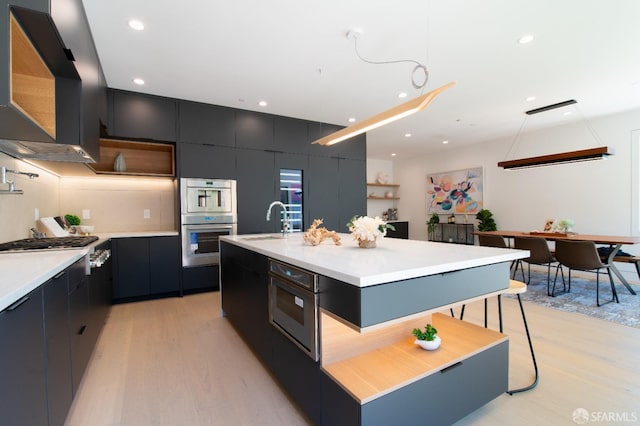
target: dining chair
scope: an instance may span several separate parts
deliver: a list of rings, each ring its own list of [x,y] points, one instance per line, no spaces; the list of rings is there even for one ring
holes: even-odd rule
[[[503,237],[498,235],[478,235],[479,246],[482,246],[502,248],[509,248],[505,241]]]
[[[603,269],[606,270],[609,277],[612,294],[612,299],[604,303],[609,303],[613,301],[619,303],[609,264],[602,262],[595,245],[594,241],[581,241],[557,240],[555,244],[555,259],[569,269],[568,280],[568,290],[570,293],[571,285],[571,270],[577,270],[596,273],[596,298],[597,306],[601,306],[599,299],[599,277]],[[555,279],[553,287],[548,296],[555,296]]]
[[[526,280],[527,286],[530,282],[531,276],[531,264],[547,266],[547,292],[549,292],[550,280],[550,273],[552,265],[556,267],[556,277],[559,268],[561,273],[563,282],[564,284],[564,275],[560,264],[552,254],[547,243],[546,239],[539,237],[514,237],[514,249],[528,250],[530,252],[530,256],[526,258],[517,260],[515,265],[514,278],[519,266],[522,273],[522,279],[524,282],[524,267],[523,262],[528,264],[528,279]]]

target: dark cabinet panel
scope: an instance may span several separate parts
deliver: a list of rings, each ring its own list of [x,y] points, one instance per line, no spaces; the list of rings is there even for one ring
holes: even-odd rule
[[[229,108],[193,102],[179,101],[179,141],[182,142],[234,147],[235,145],[235,111]]]
[[[229,179],[236,179],[236,150],[232,148],[207,145],[182,143],[178,145],[179,159],[179,177],[202,178]]]
[[[180,291],[181,257],[180,236],[161,236],[149,238],[149,253],[150,259],[149,263],[150,283],[150,294],[155,294],[174,293]]]
[[[143,237],[121,238],[113,240],[114,272],[114,299],[144,298],[152,295],[172,293],[178,294],[180,290],[180,272],[181,264],[180,241],[179,236],[167,236],[165,237]]]
[[[69,319],[69,329],[71,353],[71,366],[73,390],[74,395],[77,393],[81,380],[87,365],[93,348],[94,342],[91,338],[89,299],[89,291],[88,278],[85,274],[85,266],[84,259],[76,263],[67,269],[68,277]]]
[[[404,221],[391,221],[390,224],[394,226],[395,230],[387,230],[386,237],[394,238],[407,239],[409,234],[408,229],[408,222]]]
[[[350,139],[336,144],[338,152],[338,156],[341,158],[345,158],[357,160],[366,160],[366,134],[361,134]]]
[[[67,283],[68,274],[63,272],[43,285],[44,297],[45,350],[46,358],[46,375],[49,421],[50,425],[63,425],[72,402],[73,396],[68,314],[69,310],[69,303]]]
[[[111,95],[112,102],[111,109],[111,115],[108,126],[108,131],[110,136],[130,138],[138,138],[165,141],[177,141],[176,120],[176,101],[172,99],[130,92],[112,90]]]
[[[274,164],[274,152],[242,149],[237,151],[237,186],[238,234],[279,232],[281,223],[277,220],[266,221],[266,213],[269,203],[280,198],[276,191],[277,181]]]
[[[308,141],[308,122],[303,120],[277,116],[279,117],[275,117],[274,127],[275,141],[275,150],[291,153],[306,154],[310,152],[310,144]]]
[[[305,195],[305,214],[308,219],[307,223],[310,224],[315,219],[323,219],[323,225],[329,230],[334,230],[340,232],[347,232],[346,225],[347,221],[341,222],[340,220],[338,204],[339,185],[338,174],[338,158],[318,157],[310,156],[308,170],[305,176],[308,185],[308,189]]]
[[[339,201],[338,206],[340,223],[344,225],[342,229],[346,229],[346,223],[355,215],[367,215],[366,196],[366,162],[358,160],[339,159],[338,188],[339,193],[338,195]]]
[[[330,124],[314,122],[310,122],[308,126],[309,132],[309,153],[316,156],[331,157],[339,157],[339,144],[329,146],[325,146],[311,143],[316,140],[330,134],[343,128],[344,127]]]
[[[276,149],[274,142],[274,116],[272,115],[253,112],[250,111],[236,110],[236,147],[241,148],[248,148],[264,150],[271,150]]]
[[[113,275],[112,271],[113,257],[109,257],[101,266],[92,267],[91,274],[88,278],[89,282],[90,318],[90,340],[94,346],[99,336],[100,331],[104,325],[112,304],[112,297]],[[111,241],[108,241],[96,247],[96,250],[111,250]]]
[[[147,238],[123,238],[113,240],[114,270],[114,299],[124,299],[149,295],[150,284],[149,267],[149,244]]]
[[[45,374],[45,367],[43,345],[43,296],[41,286],[0,313],[0,361],[0,411],[3,424],[12,425],[47,425],[47,418]]]
[[[210,265],[208,266],[187,267],[182,268],[182,288],[184,293],[188,293],[199,292],[205,290],[219,290],[219,269],[217,265]]]

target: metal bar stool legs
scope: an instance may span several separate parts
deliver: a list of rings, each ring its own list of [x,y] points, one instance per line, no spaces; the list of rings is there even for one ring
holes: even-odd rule
[[[513,294],[515,293],[517,297],[524,325],[530,351],[534,368],[535,376],[534,381],[529,385],[525,387],[506,391],[509,395],[530,390],[537,386],[539,379],[539,373],[536,359],[525,313],[521,299],[520,294],[526,290],[526,285],[523,283],[511,280],[510,283],[510,289],[509,293]],[[503,331],[502,311],[501,304],[501,295],[498,295],[499,327],[501,334]],[[486,322],[486,310],[485,312],[485,324]]]

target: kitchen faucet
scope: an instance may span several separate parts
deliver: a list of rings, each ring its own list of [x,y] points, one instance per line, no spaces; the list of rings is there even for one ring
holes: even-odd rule
[[[271,211],[274,206],[279,205],[282,209],[284,213],[284,219],[283,217],[281,232],[284,239],[289,231],[290,225],[289,218],[289,214],[285,206],[282,202],[278,201],[274,201],[269,205],[266,216],[266,220],[270,222]]]

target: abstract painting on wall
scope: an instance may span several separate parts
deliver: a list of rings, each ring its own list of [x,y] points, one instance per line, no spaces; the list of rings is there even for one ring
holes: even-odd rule
[[[437,173],[427,175],[427,213],[468,214],[474,214],[483,208],[483,167],[477,167],[468,169]]]

